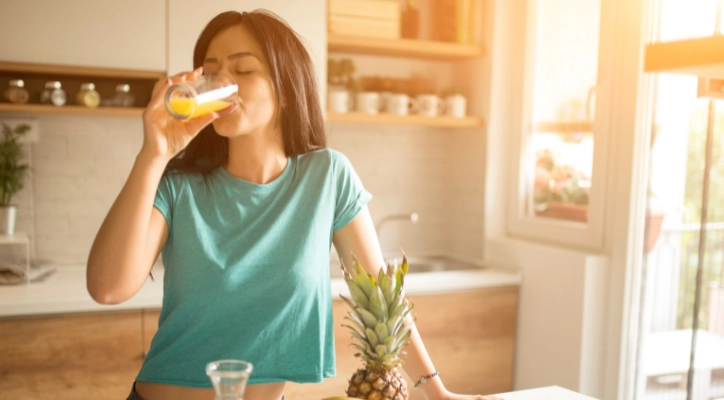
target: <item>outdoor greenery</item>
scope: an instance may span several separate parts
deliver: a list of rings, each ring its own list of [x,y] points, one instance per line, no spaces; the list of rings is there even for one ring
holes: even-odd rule
[[[685,212],[683,224],[699,224],[701,219],[701,210],[706,136],[709,112],[708,101],[701,101],[693,112],[690,126],[687,161],[687,177],[685,189]],[[698,261],[699,231],[683,233],[681,237],[681,263],[680,296],[677,315],[677,328],[690,328],[693,323],[693,312],[695,297],[695,287]],[[707,223],[724,223],[724,170],[724,110],[720,106],[716,112],[713,138],[712,165],[710,171],[709,195]],[[707,329],[707,315],[709,283],[719,282],[724,285],[724,230],[707,230],[704,260],[704,273],[702,277],[702,291],[700,300],[699,329]]]
[[[12,197],[24,188],[24,180],[27,175],[30,166],[22,162],[24,155],[22,145],[19,141],[20,137],[30,130],[30,126],[26,124],[21,124],[12,129],[4,123],[2,123],[3,138],[0,142],[0,206],[5,207],[11,205]]]

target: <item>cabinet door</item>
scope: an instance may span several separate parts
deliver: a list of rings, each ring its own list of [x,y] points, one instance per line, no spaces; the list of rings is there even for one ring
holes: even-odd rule
[[[3,0],[0,6],[0,47],[0,61],[72,65],[113,68],[155,70],[162,71],[166,69],[165,5],[164,0],[128,0],[122,1],[100,0],[93,1],[81,0],[47,1]]]
[[[158,322],[160,314],[160,309],[143,309],[142,312],[143,331],[142,342],[144,357],[148,354],[152,340],[156,333],[158,329]]]
[[[311,0],[299,1],[277,0],[247,0],[242,2],[235,0],[218,0],[211,3],[207,2],[202,7],[198,1],[188,0],[175,0],[169,4],[169,65],[168,71],[170,75],[183,71],[192,70],[193,52],[196,41],[203,29],[210,20],[221,12],[230,11],[252,11],[258,8],[262,8],[272,11],[282,18],[303,38],[311,57],[314,62],[318,79],[320,94],[325,93],[326,71],[326,31],[327,27],[326,14],[326,0]]]
[[[518,287],[484,289],[466,292],[413,296],[409,296],[415,306],[413,314],[417,316],[416,324],[427,350],[447,388],[456,393],[467,393],[486,394],[507,392],[513,390],[513,371],[518,295]],[[307,398],[312,399],[343,395],[352,374],[363,365],[361,360],[354,357],[356,350],[350,345],[353,341],[348,329],[342,327],[348,306],[341,301],[333,301],[333,311],[335,331],[337,376],[318,384],[288,384],[284,394],[289,398]],[[422,391],[413,390],[414,382],[403,373],[407,380],[411,400],[423,400]]]
[[[65,399],[125,399],[141,366],[141,311],[125,312],[44,317],[0,319],[0,400]]]

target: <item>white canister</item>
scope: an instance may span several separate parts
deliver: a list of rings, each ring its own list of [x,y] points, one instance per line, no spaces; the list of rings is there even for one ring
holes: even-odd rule
[[[357,111],[368,114],[378,114],[380,109],[380,97],[379,93],[375,92],[361,92],[357,94],[357,102],[356,107]]]
[[[443,112],[444,106],[441,101],[440,97],[430,94],[417,95],[417,99],[419,103],[418,110],[418,114],[421,115],[431,117],[435,117],[439,115]]]
[[[351,96],[349,91],[343,90],[330,90],[328,93],[328,101],[327,107],[330,112],[337,113],[346,113],[350,111],[351,105]]]
[[[417,111],[419,103],[416,99],[411,99],[408,95],[404,94],[392,94],[387,100],[385,108],[387,113],[404,116]]]
[[[446,115],[457,118],[464,118],[466,115],[466,98],[459,94],[456,94],[445,97],[445,107],[444,105]]]

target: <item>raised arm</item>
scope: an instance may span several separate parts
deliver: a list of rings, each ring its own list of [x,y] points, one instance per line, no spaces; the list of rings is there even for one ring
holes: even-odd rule
[[[91,248],[87,266],[87,288],[92,298],[101,304],[116,304],[127,300],[140,290],[168,237],[168,226],[161,212],[153,207],[156,191],[168,161],[181,151],[201,130],[218,116],[213,113],[184,122],[173,119],[165,110],[163,98],[166,90],[174,83],[197,77],[201,72],[200,68],[192,72],[179,74],[157,83],[150,102],[144,112],[144,142],[129,177],[102,224]]]

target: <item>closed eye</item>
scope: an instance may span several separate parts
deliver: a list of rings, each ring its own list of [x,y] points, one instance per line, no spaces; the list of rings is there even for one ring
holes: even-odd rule
[[[236,71],[237,74],[245,75],[253,73],[253,71]]]

